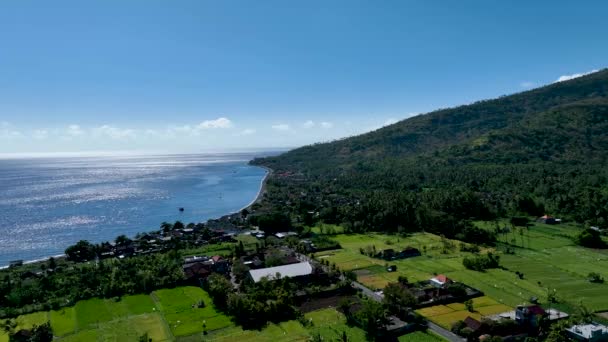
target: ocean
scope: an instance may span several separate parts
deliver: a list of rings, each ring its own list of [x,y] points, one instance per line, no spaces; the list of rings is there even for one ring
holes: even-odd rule
[[[252,158],[263,154],[232,153],[226,154],[170,155],[165,156],[91,157],[17,159],[0,159],[0,266],[7,266],[11,260],[36,260],[62,254],[66,247],[80,240],[95,242],[109,241],[122,234],[132,237],[137,233],[159,229],[160,223],[164,221],[201,222],[240,210],[248,205],[256,198],[266,171],[262,168],[246,165]]]

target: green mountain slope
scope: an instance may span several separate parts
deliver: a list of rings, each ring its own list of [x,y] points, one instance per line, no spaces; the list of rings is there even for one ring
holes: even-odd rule
[[[359,230],[396,230],[407,224],[413,230],[431,228],[450,235],[461,233],[466,227],[453,228],[469,219],[487,219],[521,214],[538,215],[546,212],[589,224],[604,225],[608,219],[608,176],[606,169],[608,148],[608,69],[587,76],[521,93],[450,109],[444,109],[411,118],[369,133],[333,142],[302,147],[275,157],[253,160],[254,164],[268,166],[276,171],[269,183],[269,191],[261,210],[278,210],[290,213],[295,222],[306,223],[316,220],[344,223]],[[311,219],[308,213],[315,211],[320,213]]]
[[[333,142],[303,147],[274,158],[268,158],[258,163],[278,169],[305,170],[317,165],[333,164],[331,167],[348,165],[360,158],[372,159],[401,158],[435,151],[461,144],[470,148],[480,147],[486,149],[500,148],[496,153],[500,154],[511,152],[502,148],[509,140],[525,142],[531,140],[555,139],[562,135],[568,136],[568,141],[587,133],[587,129],[594,130],[594,125],[606,118],[606,102],[608,98],[608,69],[594,74],[569,81],[554,84],[527,92],[450,109],[439,110],[431,113],[414,117],[366,134]],[[526,132],[540,136],[526,136]],[[576,131],[563,131],[572,127]],[[598,136],[590,138],[589,143]],[[559,131],[550,131],[557,127]]]

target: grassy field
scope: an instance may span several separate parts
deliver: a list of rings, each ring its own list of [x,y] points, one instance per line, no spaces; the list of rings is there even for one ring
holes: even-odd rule
[[[211,331],[228,327],[233,324],[228,317],[214,310],[211,299],[207,293],[200,288],[196,287],[179,287],[172,289],[166,289],[155,291],[152,295],[169,326],[174,336],[186,336],[201,332],[205,329]],[[205,308],[199,308],[195,305],[200,301],[204,302]],[[204,329],[203,322],[206,326]]]
[[[425,233],[419,233],[406,237],[391,236],[380,234],[374,234],[338,235],[331,237],[341,243],[342,249],[317,253],[317,258],[329,260],[342,270],[354,270],[362,284],[374,289],[382,289],[390,282],[395,282],[400,275],[406,276],[410,281],[417,281],[429,279],[436,273],[446,273],[465,269],[462,265],[462,258],[470,253],[460,252],[459,248],[460,242],[452,240],[443,240],[436,235]],[[377,251],[389,248],[402,249],[408,246],[417,248],[423,252],[423,256],[387,262],[383,260],[362,255],[359,250],[368,246],[374,246]],[[397,266],[397,272],[388,273],[384,267],[388,264]],[[446,242],[452,246],[451,248],[444,248]]]
[[[156,291],[150,295],[143,295],[125,296],[119,300],[103,299],[95,298],[78,302],[74,307],[64,308],[56,311],[42,312],[19,316],[16,320],[18,324],[17,330],[30,328],[35,324],[39,325],[50,321],[55,335],[61,341],[133,341],[146,332],[155,341],[173,341],[175,336],[190,335],[203,332],[203,321],[208,331],[234,326],[226,316],[216,312],[207,293],[198,287],[180,287],[172,289],[167,289]],[[207,306],[203,308],[192,307],[202,300]],[[3,333],[0,337],[0,342],[8,341],[8,336]]]
[[[399,337],[398,341],[401,342],[437,342],[446,341],[444,338],[431,332],[426,332],[419,331],[408,334]]]
[[[453,324],[459,320],[463,320],[468,316],[479,320],[484,316],[491,315],[513,310],[513,308],[497,302],[493,299],[486,296],[485,296],[472,299],[474,312],[467,311],[465,305],[462,303],[456,303],[445,305],[439,305],[417,310],[418,313],[424,316],[433,322],[449,330]]]
[[[345,331],[350,341],[365,341],[365,332],[359,328],[347,326],[345,316],[334,309],[324,309],[308,313],[304,316],[312,323],[306,327],[296,321],[290,321],[277,324],[271,324],[259,331],[251,330],[243,330],[239,327],[234,327],[222,330],[211,334],[206,337],[205,341],[224,342],[249,341],[260,342],[307,341],[312,335],[320,335],[324,340],[329,341],[336,340]]]
[[[588,282],[588,273],[593,272],[599,273],[608,280],[608,251],[588,249],[575,245],[572,239],[582,229],[575,225],[564,224],[556,225],[549,225],[536,223],[527,229],[517,229],[499,237],[500,244],[497,249],[513,248],[516,254],[501,254],[501,264],[509,270],[520,271],[525,275],[523,280],[512,276],[510,272],[489,272],[495,280],[465,272],[451,275],[457,279],[475,278],[471,281],[477,283],[479,287],[487,293],[494,292],[501,292],[505,303],[514,304],[518,301],[526,301],[531,295],[542,299],[546,298],[548,290],[554,292],[561,301],[565,301],[572,305],[576,305],[581,302],[590,309],[598,311],[608,310],[608,284],[596,284]],[[486,223],[476,223],[480,226],[490,229]]]
[[[572,237],[580,232],[581,227],[566,224],[558,225],[533,224],[529,229],[516,229],[507,234],[499,236],[499,243],[493,251],[501,256],[501,265],[506,268],[477,272],[465,269],[462,264],[463,257],[472,254],[459,251],[460,242],[445,240],[432,234],[419,233],[406,237],[391,236],[380,234],[368,234],[338,235],[331,237],[341,243],[342,249],[317,253],[315,257],[333,262],[342,270],[354,270],[360,282],[373,289],[382,289],[390,282],[395,282],[400,275],[406,276],[411,281],[427,280],[435,274],[442,273],[453,279],[477,288],[500,303],[511,307],[528,302],[532,296],[545,302],[549,291],[554,292],[563,304],[556,306],[564,308],[576,306],[581,302],[593,311],[608,311],[608,283],[602,284],[591,283],[587,280],[589,272],[597,272],[608,280],[608,251],[587,249],[574,244]],[[422,256],[402,260],[390,261],[388,264],[397,266],[397,272],[390,273],[385,270],[386,261],[361,255],[359,249],[368,246],[375,246],[377,251],[388,248],[399,249],[410,245],[422,251]],[[475,222],[478,226],[488,229],[494,229],[495,223],[485,222]],[[520,279],[514,272],[524,272],[524,279]],[[444,247],[446,241],[454,245],[453,249]],[[507,248],[514,250],[515,254],[504,254]],[[508,224],[504,221],[499,223],[500,228]]]
[[[75,311],[73,307],[71,307],[49,312],[50,320],[52,325],[53,331],[56,336],[64,336],[74,332],[76,328],[76,324]]]

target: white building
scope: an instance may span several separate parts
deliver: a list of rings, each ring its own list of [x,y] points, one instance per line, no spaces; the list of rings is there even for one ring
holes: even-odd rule
[[[600,341],[608,341],[608,327],[594,322],[595,323],[576,325],[571,327],[566,330],[571,337],[576,340],[581,341],[599,342]]]
[[[277,278],[277,273],[282,278],[288,277],[291,278],[307,276],[311,275],[313,271],[312,265],[308,262],[303,262],[299,263],[285,265],[267,268],[250,270],[249,273],[250,278],[256,283],[260,281],[264,277],[268,278],[269,280],[273,280]]]

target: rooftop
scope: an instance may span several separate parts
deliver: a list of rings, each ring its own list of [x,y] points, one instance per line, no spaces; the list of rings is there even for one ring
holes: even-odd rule
[[[597,323],[593,323],[591,324],[587,324],[575,325],[565,330],[571,333],[589,339],[592,337],[603,336],[601,335],[608,336],[608,327]]]
[[[439,274],[430,280],[436,282],[440,284],[444,284],[450,281],[450,279],[446,276],[442,274]]]
[[[267,277],[270,279],[274,279],[277,273],[279,273],[281,277],[295,277],[309,275],[311,274],[313,269],[309,262],[302,262],[298,263],[273,267],[254,270],[249,271],[250,275],[254,282],[259,282],[263,277]]]

